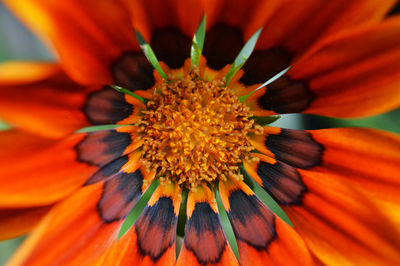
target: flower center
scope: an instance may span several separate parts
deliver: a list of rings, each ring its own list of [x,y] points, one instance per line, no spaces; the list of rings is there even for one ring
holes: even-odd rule
[[[238,166],[243,160],[253,158],[250,152],[254,149],[247,138],[248,134],[256,130],[254,120],[250,119],[252,115],[246,105],[242,103],[229,89],[224,86],[224,80],[215,80],[210,82],[202,80],[198,74],[198,70],[193,70],[186,77],[165,82],[158,88],[160,93],[155,94],[152,100],[147,103],[147,109],[144,113],[143,119],[139,122],[139,126],[143,142],[142,151],[142,157],[147,168],[156,170],[160,181],[165,183],[176,182],[188,188],[194,189],[201,183],[205,182],[209,183],[219,179],[224,181],[228,178],[243,179]]]

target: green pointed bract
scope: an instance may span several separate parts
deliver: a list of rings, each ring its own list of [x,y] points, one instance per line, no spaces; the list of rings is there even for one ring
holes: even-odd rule
[[[254,48],[262,30],[262,28],[258,29],[253,35],[246,43],[235,60],[225,76],[226,80],[226,87],[230,82],[231,80],[234,76],[242,67],[253,52]]]
[[[227,240],[235,255],[238,260],[240,261],[239,253],[237,244],[233,229],[231,224],[227,215],[227,213],[222,203],[219,191],[217,188],[215,192],[216,198],[217,206],[220,218],[221,224]]]
[[[163,79],[167,80],[168,78],[164,71],[162,69],[154,52],[150,46],[145,40],[143,36],[137,31],[135,31],[138,42],[143,52],[148,60],[159,74],[160,74]]]
[[[113,85],[111,87],[119,92],[130,95],[131,96],[137,99],[143,103],[146,104],[149,100],[140,96],[129,90],[119,86]]]
[[[121,238],[134,224],[137,220],[147,205],[148,202],[156,189],[159,185],[160,183],[158,179],[154,181],[153,181],[143,194],[139,200],[138,200],[133,208],[125,220],[121,227],[120,231],[118,235],[117,240]]]
[[[270,124],[274,122],[280,118],[280,117],[278,114],[277,116],[273,116],[259,117],[256,116],[251,118],[254,119],[256,123],[262,126],[265,126]]]
[[[275,75],[264,83],[258,87],[253,91],[246,95],[238,96],[239,100],[242,102],[247,101],[245,100],[255,92],[261,88],[270,84],[282,76],[286,73],[288,72],[291,67],[292,66],[289,66],[277,74]]]
[[[85,127],[80,129],[74,132],[77,133],[84,133],[100,131],[105,130],[113,129],[124,126],[128,126],[126,125],[122,125],[111,124],[107,125],[101,125]]]
[[[200,58],[202,53],[204,42],[205,37],[206,21],[206,16],[204,15],[202,20],[194,36],[192,41],[191,54],[191,66],[199,66]]]

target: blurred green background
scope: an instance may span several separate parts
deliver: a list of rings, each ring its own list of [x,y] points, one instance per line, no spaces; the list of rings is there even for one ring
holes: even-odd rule
[[[47,50],[44,45],[7,11],[0,1],[0,62],[11,60],[54,60],[54,58]],[[309,115],[286,115],[272,125],[276,126],[300,129],[311,129],[337,127],[344,127],[353,126],[378,128],[394,132],[400,133],[400,109],[383,115],[362,119],[335,119]],[[15,239],[0,242],[0,265],[4,265],[3,264],[21,242],[23,237]],[[8,130],[10,127],[2,122],[0,117],[0,130]],[[130,217],[137,216],[137,214],[130,214]],[[222,217],[222,219],[226,221],[226,217]]]

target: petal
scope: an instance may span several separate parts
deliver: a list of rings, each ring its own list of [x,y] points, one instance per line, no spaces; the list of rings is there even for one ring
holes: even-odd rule
[[[77,160],[76,145],[83,139],[83,135],[74,135],[43,149],[39,148],[32,151],[25,155],[12,158],[2,163],[0,179],[0,207],[24,207],[44,205],[50,204],[64,198],[83,184],[97,168]]]
[[[296,62],[286,75],[280,78],[271,84],[255,93],[249,98],[248,103],[254,111],[255,115],[266,115],[280,113],[291,113],[300,112],[339,117],[354,117],[374,115],[386,112],[400,106],[400,91],[397,85],[400,81],[400,37],[400,17],[395,17],[372,27],[360,27],[350,31],[346,31],[325,39],[318,43],[303,57]]]
[[[20,236],[25,234],[31,231],[37,224],[48,212],[52,206],[45,206],[41,207],[28,208],[16,209],[0,209],[0,239],[3,240]]]
[[[112,177],[111,179],[104,182],[103,190],[101,198],[98,203],[97,208],[103,221],[109,223],[120,220],[126,217],[146,190],[154,177],[154,174],[150,175],[146,173],[144,166],[130,171],[119,172]]]
[[[259,163],[246,163],[245,167],[249,174],[273,196],[283,207],[296,229],[319,260],[326,264],[345,263],[396,264],[400,261],[399,252],[399,232],[395,225],[399,220],[397,213],[400,203],[399,182],[396,177],[400,169],[400,138],[392,134],[374,130],[362,129],[334,129],[310,131],[309,132],[271,128],[265,128],[266,135],[254,140],[265,155],[261,155]]]
[[[135,150],[138,145],[136,139],[137,136],[135,127],[131,126],[125,126],[114,129],[91,132],[87,133],[82,141],[75,147],[80,161],[102,168],[109,163]]]
[[[117,91],[108,86],[104,86],[101,90],[94,91],[87,97],[83,111],[89,121],[94,125],[113,124],[133,124],[139,120],[139,114],[141,109],[144,109],[145,105],[135,98],[127,94],[124,94]]]
[[[206,185],[197,187],[196,191],[190,191],[188,196],[187,207],[187,218],[185,230],[184,243],[176,265],[239,265],[225,237],[219,218],[217,206],[214,196],[210,189]]]
[[[242,182],[231,181],[219,182],[219,188],[223,205],[226,210],[234,231],[238,244],[239,252],[242,265],[260,265],[264,263],[283,265],[314,265],[313,261],[307,247],[304,242],[294,230],[287,224],[279,218],[261,202],[250,188]]]
[[[10,265],[47,265],[51,264],[66,265],[87,265],[100,257],[105,250],[112,244],[112,241],[116,239],[122,220],[114,222],[108,223],[102,220],[97,208],[99,200],[102,196],[102,183],[82,188],[69,198],[55,206],[26,240],[13,256],[9,262]]]
[[[152,88],[155,84],[154,69],[153,67],[142,52],[138,52],[128,51],[130,52],[125,52],[113,63],[112,68],[112,73],[114,78],[115,84],[124,88],[129,89],[132,91],[141,90],[146,90]]]
[[[17,62],[7,62],[0,64],[0,99],[0,116],[5,121],[12,125],[34,133],[48,137],[56,138],[64,136],[80,128],[89,125],[81,110],[85,100],[85,88],[78,85],[69,79],[62,71],[58,65],[49,63]]]
[[[375,115],[391,110],[400,106],[400,91],[398,87],[400,80],[400,17],[395,17],[373,27],[366,28],[364,27],[328,38],[322,41],[294,65],[288,74],[292,79],[304,81],[313,95],[313,100],[303,112],[339,117],[349,117]]]
[[[49,40],[56,50],[66,71],[76,80],[84,84],[111,84],[113,80],[111,73],[110,65],[121,55],[123,51],[135,50],[139,50],[131,25],[131,17],[126,6],[120,1],[111,0],[98,2],[99,1],[70,1],[61,3],[45,0],[28,0],[8,1],[4,2],[26,23],[42,37]]]
[[[240,81],[246,85],[262,84],[285,68],[289,66],[293,58],[297,59],[301,55],[317,40],[341,30],[361,24],[368,25],[374,24],[381,20],[396,1],[363,0],[356,3],[349,1],[341,0],[329,1],[329,4],[319,0],[308,0],[300,2],[284,1],[278,1],[280,6],[274,10],[272,15],[265,24],[263,30],[257,43],[256,49],[244,66],[245,73]]]
[[[180,203],[180,190],[179,185],[171,184],[166,186],[160,185],[154,193],[147,206],[133,227],[118,241],[110,249],[106,254],[102,265],[173,265],[175,262],[175,251],[176,229]]]
[[[185,59],[190,57],[191,39],[197,28],[200,23],[203,10],[200,0],[193,0],[183,1],[175,0],[171,1],[155,0],[147,1],[130,1],[131,5],[135,28],[148,40],[159,61],[163,61],[170,67],[175,69],[183,66]]]
[[[26,159],[38,152],[51,146],[57,142],[57,140],[47,138],[29,133],[20,129],[14,129],[16,128],[4,131],[0,131],[0,168],[5,167],[17,159]]]
[[[361,24],[366,25],[370,25],[378,23],[394,5],[397,2],[393,0],[382,1],[378,0],[365,0],[354,2],[343,0],[330,1],[329,3],[318,0],[307,0],[299,2],[287,1],[282,1],[279,8],[264,26],[264,30],[260,37],[257,45],[259,49],[266,49],[276,47],[281,47],[296,55],[305,50],[317,40],[341,30],[356,26]]]

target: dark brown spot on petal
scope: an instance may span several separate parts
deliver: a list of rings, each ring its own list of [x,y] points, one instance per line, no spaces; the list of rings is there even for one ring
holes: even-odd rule
[[[184,242],[187,249],[193,252],[199,263],[205,265],[219,262],[226,247],[226,240],[217,212],[216,214],[207,202],[196,203],[192,216],[187,219]]]
[[[251,85],[265,82],[289,66],[292,56],[289,52],[282,48],[274,48],[266,50],[255,50],[243,66],[244,74],[239,81],[246,85]]]
[[[139,90],[146,90],[154,86],[155,80],[153,73],[154,68],[147,59],[142,52],[126,52],[115,62],[114,62],[111,68],[114,79],[116,85],[126,88],[132,91]]]
[[[204,45],[203,54],[207,60],[207,65],[211,68],[217,70],[221,69],[228,64],[232,64],[242,48],[244,44],[242,32],[239,28],[229,26],[222,24],[218,24],[207,32]]]
[[[87,133],[87,134],[81,142],[77,144],[75,148],[78,155],[78,160],[95,166],[102,167],[121,156],[126,148],[131,142],[131,138],[129,133],[122,132],[118,132],[115,130],[102,130],[104,131],[99,131]]]
[[[276,135],[268,135],[265,142],[265,146],[274,154],[277,160],[284,162],[288,164],[297,168],[304,169],[308,169],[321,164],[324,147],[313,139],[311,134],[309,132],[298,130],[281,129],[280,133]]]
[[[110,162],[101,168],[92,175],[85,184],[86,185],[94,184],[95,183],[112,178],[116,175],[118,175],[121,170],[122,172],[121,168],[129,161],[129,159],[127,155],[120,157]]]
[[[125,119],[130,116],[133,112],[135,107],[125,101],[124,94],[120,93],[108,86],[105,86],[102,90],[96,91],[90,94],[87,99],[84,107],[83,111],[87,118],[91,123],[95,125],[114,124]]]
[[[309,105],[313,99],[313,95],[309,89],[306,83],[296,80],[291,79],[287,76],[283,76],[267,86],[266,92],[258,99],[258,105],[265,110],[271,110],[275,112],[280,114],[289,113],[299,113],[305,110]]]
[[[134,206],[139,198],[141,197],[142,193],[143,176],[140,169],[139,169],[132,173],[119,172],[112,178],[104,183],[102,195],[97,205],[97,209],[102,220],[107,223],[117,221],[126,217]]]
[[[139,252],[143,256],[148,256],[155,262],[163,255],[166,250],[174,244],[176,237],[176,231],[177,217],[174,212],[173,201],[167,197],[162,197],[152,206],[147,206],[135,224],[135,228],[137,235],[137,244]]]
[[[186,59],[190,57],[191,42],[191,38],[183,34],[179,29],[171,27],[161,29],[157,29],[152,33],[150,44],[159,61],[163,61],[171,68],[175,69],[179,68],[183,66]]]
[[[299,174],[295,168],[291,166],[281,162],[276,162],[275,164],[271,164],[261,161],[260,161],[257,167],[257,175],[261,178],[262,182],[262,186],[279,204],[286,205],[290,205],[294,204],[299,205],[304,192],[307,190]]]
[[[273,214],[258,198],[253,195],[246,195],[242,190],[237,190],[232,192],[229,197],[230,207],[228,214],[230,220],[237,239],[244,242],[253,247],[259,250],[266,249],[276,236],[275,225],[275,218]]]

